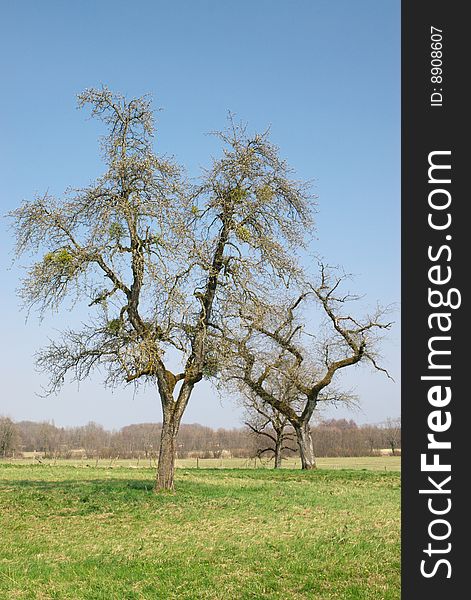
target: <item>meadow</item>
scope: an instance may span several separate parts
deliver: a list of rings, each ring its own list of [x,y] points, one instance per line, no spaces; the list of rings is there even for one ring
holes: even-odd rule
[[[93,600],[150,599],[240,600],[247,599],[322,599],[391,600],[400,598],[400,482],[399,459],[393,456],[363,459],[319,459],[319,469],[308,473],[286,467],[277,471],[267,468],[226,468],[216,465],[198,469],[181,461],[176,473],[176,493],[153,494],[154,470],[141,464],[90,465],[68,462],[33,464],[29,460],[0,463],[0,598]]]

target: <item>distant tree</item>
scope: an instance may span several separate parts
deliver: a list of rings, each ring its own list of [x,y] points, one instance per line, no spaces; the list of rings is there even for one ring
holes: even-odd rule
[[[342,430],[357,429],[358,427],[355,421],[351,420],[343,419],[325,419],[320,422],[319,427],[332,428]]]
[[[387,418],[382,425],[383,438],[390,449],[393,456],[396,454],[397,449],[401,447],[401,418]]]
[[[81,427],[59,428],[50,423],[37,423],[26,421],[21,421],[13,424],[15,432],[13,450],[6,451],[8,455],[17,450],[30,452],[35,450],[57,457],[69,458],[74,452],[85,450],[89,457],[117,458],[135,458],[142,457],[152,461],[157,458],[158,442],[163,423],[144,423],[129,425],[118,431],[108,431],[93,423]],[[273,439],[263,435],[259,436],[248,427],[229,429],[214,429],[194,423],[181,425],[177,438],[179,457],[214,457],[227,453],[235,457],[245,458],[260,455],[260,451],[269,447],[275,448]],[[316,456],[364,456],[388,445],[386,422],[375,425],[358,426],[354,422],[343,419],[319,420],[311,424],[312,439]],[[252,426],[258,430],[262,427],[275,438],[275,430],[265,417],[251,422]],[[400,434],[395,440],[395,454],[400,446]],[[268,411],[271,407],[262,403],[262,411]],[[288,441],[288,447],[297,450],[296,445]],[[284,433],[289,433],[291,425],[287,424]],[[10,420],[8,429],[12,430]],[[283,418],[282,414],[274,418]]]
[[[60,433],[53,423],[46,422],[42,422],[39,426],[38,434],[36,440],[37,446],[33,449],[41,451],[46,456],[54,454],[58,450],[60,443]]]
[[[110,435],[104,430],[103,426],[91,421],[84,426],[80,428],[81,447],[83,447],[88,458],[94,457],[98,458],[103,455],[103,450],[109,446],[108,440]]]
[[[115,443],[115,446],[121,456],[134,452],[143,453],[144,457],[152,459],[156,458],[159,444],[162,427],[161,423],[143,423],[141,424],[129,425],[122,428],[118,436],[119,442]]]
[[[14,422],[8,417],[1,416],[0,419],[0,455],[4,458],[11,455],[16,448],[18,441],[18,433]]]
[[[91,114],[106,124],[107,132],[102,144],[106,171],[97,181],[58,200],[47,194],[23,205],[11,213],[15,224],[18,256],[29,251],[40,258],[30,268],[20,291],[25,304],[43,311],[58,308],[67,297],[87,300],[91,314],[82,330],[65,330],[62,337],[40,352],[37,365],[51,374],[50,392],[59,389],[68,373],[80,381],[97,368],[104,372],[106,384],[150,382],[158,388],[163,414],[156,489],[173,489],[176,440],[181,420],[195,385],[206,375],[211,375],[213,352],[208,343],[213,316],[224,313],[228,291],[236,289],[248,297],[258,297],[282,279],[287,282],[297,270],[294,250],[302,244],[311,221],[312,198],[306,185],[293,179],[289,169],[265,133],[248,135],[245,127],[231,121],[228,130],[217,134],[223,146],[223,155],[206,170],[197,184],[189,185],[175,161],[152,152],[153,116],[148,98],[127,99],[104,88],[87,90],[79,95],[79,106],[91,106]],[[169,366],[178,354],[182,371],[173,374]]]
[[[365,442],[370,454],[374,454],[377,450],[381,448],[382,443],[381,442],[382,433],[377,426],[371,425],[363,426],[362,430],[365,440]]]
[[[365,361],[370,362],[376,369],[386,372],[375,362],[376,331],[390,328],[391,324],[382,320],[384,312],[378,308],[373,315],[361,318],[347,313],[345,307],[358,298],[340,290],[345,280],[345,275],[320,264],[319,281],[316,285],[308,283],[297,297],[279,298],[272,304],[261,303],[257,299],[247,302],[236,298],[232,318],[220,321],[220,347],[224,349],[225,359],[221,359],[221,380],[235,381],[240,387],[259,397],[262,402],[271,406],[285,416],[295,430],[303,469],[315,468],[315,460],[310,425],[311,419],[318,404],[323,402],[348,403],[352,401],[352,395],[336,392],[333,388],[334,376],[341,370]],[[324,326],[319,326],[317,332],[309,329],[306,315],[317,306],[325,320]],[[279,390],[292,390],[280,396]]]

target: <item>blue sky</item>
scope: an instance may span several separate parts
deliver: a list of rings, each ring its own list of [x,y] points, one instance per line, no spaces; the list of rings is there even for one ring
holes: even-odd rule
[[[207,132],[224,127],[228,109],[255,129],[271,126],[272,138],[300,178],[312,179],[318,199],[317,238],[311,249],[356,275],[355,288],[366,295],[366,302],[388,304],[400,300],[400,1],[394,0],[202,1],[115,1],[23,1],[3,5],[0,41],[0,64],[3,85],[0,108],[2,182],[0,197],[3,214],[37,193],[61,194],[65,188],[85,185],[102,172],[97,138],[103,130],[75,107],[75,95],[85,88],[104,84],[131,97],[151,92],[157,109],[156,151],[175,155],[194,176],[218,147]],[[13,242],[6,218],[1,221],[1,258],[3,334],[0,356],[3,374],[0,413],[19,419],[50,420],[66,425],[96,421],[113,428],[129,423],[161,420],[160,405],[156,391],[148,389],[134,396],[132,387],[111,392],[101,389],[99,377],[79,386],[68,384],[57,397],[39,398],[43,376],[35,372],[33,353],[72,316],[62,313],[47,317],[41,324],[33,314],[26,323],[15,294],[22,265],[11,265]],[[364,367],[346,376],[345,385],[355,387],[361,399],[362,411],[329,410],[328,416],[354,418],[359,422],[377,422],[399,414],[399,315],[395,315],[396,325],[383,346],[383,363],[395,377],[396,384]],[[206,383],[197,388],[183,421],[217,426],[239,426],[240,412],[229,399],[219,399]]]

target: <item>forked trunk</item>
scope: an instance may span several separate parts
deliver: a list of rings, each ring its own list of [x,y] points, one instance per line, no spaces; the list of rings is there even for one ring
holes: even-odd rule
[[[312,438],[309,423],[306,423],[300,426],[295,426],[296,435],[301,459],[302,470],[304,470],[317,468],[313,448]]]

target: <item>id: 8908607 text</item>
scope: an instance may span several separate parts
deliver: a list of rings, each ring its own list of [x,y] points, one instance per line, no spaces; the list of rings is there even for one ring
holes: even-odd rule
[[[430,36],[430,81],[433,86],[430,98],[430,103],[432,107],[441,107],[443,104],[443,88],[441,87],[443,82],[443,31],[431,25]]]

